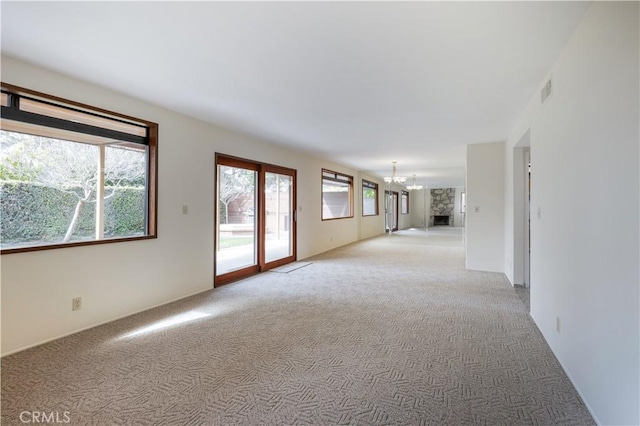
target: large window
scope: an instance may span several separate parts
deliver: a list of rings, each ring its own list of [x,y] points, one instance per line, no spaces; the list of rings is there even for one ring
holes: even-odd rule
[[[409,192],[407,191],[401,191],[401,214],[409,214]]]
[[[362,179],[362,216],[371,216],[378,215],[378,184]]]
[[[322,169],[322,220],[326,220],[353,217],[352,197],[353,177],[328,170]]]
[[[2,124],[0,133],[0,245],[3,254],[7,253],[155,237],[156,233],[156,194],[157,124],[114,113],[2,83]]]

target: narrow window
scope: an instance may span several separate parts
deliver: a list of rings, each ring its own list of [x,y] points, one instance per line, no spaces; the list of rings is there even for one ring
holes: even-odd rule
[[[409,195],[408,191],[402,191],[401,194],[401,214],[409,214]]]
[[[327,220],[353,217],[352,198],[353,177],[328,170],[322,169],[322,220]]]
[[[374,216],[379,214],[378,209],[378,184],[362,179],[362,216]]]
[[[156,237],[156,204],[157,124],[69,101],[2,83],[2,118],[0,134],[0,215],[0,245],[3,254],[8,253]]]

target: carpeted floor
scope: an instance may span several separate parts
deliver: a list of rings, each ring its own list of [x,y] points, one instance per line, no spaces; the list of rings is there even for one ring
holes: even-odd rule
[[[279,424],[349,424],[454,425],[478,424],[541,425],[591,425],[593,420],[527,313],[518,295],[501,274],[465,271],[460,230],[434,230],[427,232],[415,230],[367,240],[314,257],[310,265],[287,274],[267,273],[9,356],[2,360],[2,425],[20,424],[19,413],[24,410],[67,412],[72,424],[87,425],[137,424],[142,425]]]
[[[527,312],[530,312],[530,289],[521,285],[515,285],[514,289],[524,305]]]

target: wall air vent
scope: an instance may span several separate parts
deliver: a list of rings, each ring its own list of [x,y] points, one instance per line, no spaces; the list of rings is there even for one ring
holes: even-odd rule
[[[550,77],[549,79],[544,86],[541,91],[541,102],[543,105],[552,94],[552,88],[553,90],[552,81]]]

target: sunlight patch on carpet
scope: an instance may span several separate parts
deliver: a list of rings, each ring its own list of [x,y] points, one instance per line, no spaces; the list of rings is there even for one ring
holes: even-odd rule
[[[121,339],[139,336],[145,334],[159,330],[164,329],[195,320],[210,316],[212,314],[196,311],[191,311],[186,313],[177,315],[154,323],[122,336]]]

